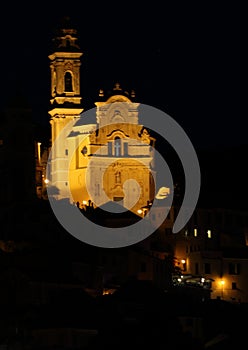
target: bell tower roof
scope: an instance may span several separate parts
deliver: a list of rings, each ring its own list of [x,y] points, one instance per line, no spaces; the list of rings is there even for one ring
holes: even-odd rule
[[[80,51],[80,47],[77,42],[78,40],[78,33],[76,29],[75,30],[75,25],[72,23],[71,18],[66,16],[61,19],[59,26],[55,32],[55,36],[53,39],[53,51],[68,52],[78,52]]]

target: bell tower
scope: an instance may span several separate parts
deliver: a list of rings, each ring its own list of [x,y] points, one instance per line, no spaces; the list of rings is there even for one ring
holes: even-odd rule
[[[60,27],[57,31],[53,41],[53,52],[48,57],[50,61],[51,81],[51,96],[50,101],[51,109],[49,109],[51,130],[51,141],[52,145],[67,124],[75,118],[80,118],[80,114],[84,111],[81,104],[82,98],[80,94],[80,70],[82,53],[78,44],[77,31],[72,24],[69,17],[65,17],[61,23]],[[54,152],[50,161],[50,175],[52,176],[54,185],[59,182],[59,188],[62,188],[67,185],[63,178],[63,174],[67,169],[67,152],[65,147],[57,147]]]

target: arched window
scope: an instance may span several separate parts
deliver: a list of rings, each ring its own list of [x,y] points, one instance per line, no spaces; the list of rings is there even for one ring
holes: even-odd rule
[[[64,80],[65,78],[65,91],[67,92],[71,92],[73,91],[72,84],[72,76],[70,72],[66,72],[65,75]]]
[[[117,157],[121,155],[121,139],[118,137],[116,137],[114,141],[114,155]]]

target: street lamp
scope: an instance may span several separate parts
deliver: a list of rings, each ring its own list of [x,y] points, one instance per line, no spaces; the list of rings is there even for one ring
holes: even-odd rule
[[[187,260],[183,259],[181,261],[183,267],[183,271],[186,271],[186,261]]]
[[[224,294],[224,286],[225,282],[222,278],[220,281],[221,289],[221,297],[223,300]]]

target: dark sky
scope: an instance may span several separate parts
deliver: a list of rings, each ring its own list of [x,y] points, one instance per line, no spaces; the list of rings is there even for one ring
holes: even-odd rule
[[[80,45],[84,53],[81,66],[83,104],[88,108],[94,107],[93,103],[100,87],[108,90],[117,81],[128,90],[135,89],[139,102],[159,108],[175,119],[184,129],[196,147],[234,146],[248,144],[247,133],[247,113],[246,109],[247,93],[247,22],[245,6],[233,2],[220,4],[205,2],[196,2],[191,4],[180,2],[147,2],[133,8],[132,3],[118,2],[110,6],[79,2],[80,6],[72,10],[69,3],[58,8],[59,3],[47,4],[34,2],[30,5],[20,2],[16,6],[12,2],[2,10],[1,33],[1,78],[3,105],[13,90],[13,86],[18,85],[25,93],[35,111],[35,118],[44,123],[48,122],[48,113],[50,73],[48,56],[52,35],[60,20],[65,15],[71,17],[77,26],[80,37]]]

